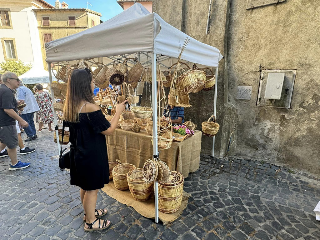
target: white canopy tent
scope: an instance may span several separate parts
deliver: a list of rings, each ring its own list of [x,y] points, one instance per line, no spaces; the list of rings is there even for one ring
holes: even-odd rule
[[[41,69],[41,67],[34,66],[27,72],[19,76],[19,80],[20,78],[22,80],[24,84],[29,84],[46,83],[50,83],[49,74],[49,72],[43,69],[43,65]],[[56,81],[55,77],[53,75],[53,81]]]
[[[153,112],[157,113],[157,92],[156,75],[157,57],[165,56],[177,59],[187,38],[189,42],[181,55],[181,59],[190,62],[216,68],[216,82],[218,75],[218,63],[223,58],[218,49],[198,41],[194,39],[167,23],[156,13],[149,13],[141,4],[137,3],[130,8],[111,19],[99,25],[76,34],[50,42],[46,44],[46,53],[49,72],[51,75],[51,62],[57,62],[104,57],[109,57],[127,54],[142,53],[151,53],[152,75],[152,102]],[[157,114],[153,114],[153,152],[154,158],[158,158]],[[158,186],[156,181],[155,186],[155,195],[156,199],[155,204],[156,210],[155,221],[158,222]],[[214,116],[216,113],[217,83],[215,87]]]

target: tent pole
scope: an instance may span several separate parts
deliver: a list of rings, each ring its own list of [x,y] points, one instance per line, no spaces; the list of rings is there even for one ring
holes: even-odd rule
[[[215,77],[216,81],[214,87],[215,91],[214,92],[214,117],[216,118],[217,115],[216,114],[217,97],[217,92],[218,76],[218,67],[217,65],[215,73]],[[213,143],[211,156],[214,157],[214,150],[215,140],[215,136],[213,136]]]
[[[51,63],[47,62],[48,66],[49,78],[49,87],[51,95],[52,101],[52,108],[54,119],[55,133],[57,137],[57,140],[58,152],[60,155],[60,148],[61,150],[59,140],[58,130],[56,129],[58,125],[57,121],[57,117],[56,113],[54,109],[54,102],[55,100],[53,91],[51,86],[52,82],[52,76],[51,67]]]
[[[157,78],[156,69],[157,63],[156,65],[157,60],[155,51],[152,54],[152,99],[153,119],[153,157],[154,159],[158,159],[158,154],[159,156],[158,149],[158,141],[157,122]],[[155,222],[158,223],[158,184],[157,179],[154,184],[155,194]]]

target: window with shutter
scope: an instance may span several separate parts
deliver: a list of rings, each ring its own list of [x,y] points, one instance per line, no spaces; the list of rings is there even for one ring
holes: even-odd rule
[[[47,33],[45,34],[44,35],[44,46],[45,48],[45,44],[51,41],[52,41],[52,34],[51,33]]]
[[[9,27],[11,26],[10,22],[9,11],[1,10],[0,11],[0,26],[3,27]]]
[[[43,17],[42,20],[42,26],[50,26],[50,24],[49,17]]]
[[[12,60],[17,59],[17,57],[15,43],[14,39],[2,39],[2,46],[4,50],[4,56],[5,60],[9,60],[8,59]]]
[[[69,16],[69,26],[75,26],[75,16]]]

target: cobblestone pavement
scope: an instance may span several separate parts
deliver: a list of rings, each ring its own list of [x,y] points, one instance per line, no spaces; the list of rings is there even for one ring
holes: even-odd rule
[[[117,239],[170,239],[183,239],[187,240],[198,239],[212,240],[221,239],[235,240],[250,239],[281,239],[285,240],[296,239],[320,239],[320,224],[316,221],[313,211],[319,199],[320,193],[319,180],[305,174],[295,173],[291,170],[260,162],[241,159],[217,159],[206,156],[201,156],[201,165],[199,170],[185,179],[185,190],[191,194],[188,205],[181,217],[170,225],[156,224],[152,220],[142,217],[134,209],[116,201],[100,191],[98,197],[98,207],[107,207],[109,211],[105,218],[111,220],[112,224],[109,230],[101,232],[85,233],[83,229],[83,214],[79,196],[79,188],[69,185],[69,174],[65,171],[61,171],[58,167],[56,146],[53,142],[53,137],[44,129],[39,135],[38,140],[28,143],[28,147],[36,147],[36,152],[28,155],[20,156],[21,160],[33,163],[30,168],[18,171],[8,171],[9,157],[0,159],[0,177],[1,181],[0,190],[0,239]]]

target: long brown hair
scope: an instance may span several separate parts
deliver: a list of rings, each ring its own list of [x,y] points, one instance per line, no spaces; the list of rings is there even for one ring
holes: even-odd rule
[[[92,75],[90,69],[75,69],[72,73],[70,80],[68,81],[67,90],[66,100],[64,105],[63,114],[65,120],[71,122],[77,122],[79,119],[79,110],[81,102],[84,101],[94,103],[93,96],[94,96],[91,87]]]

